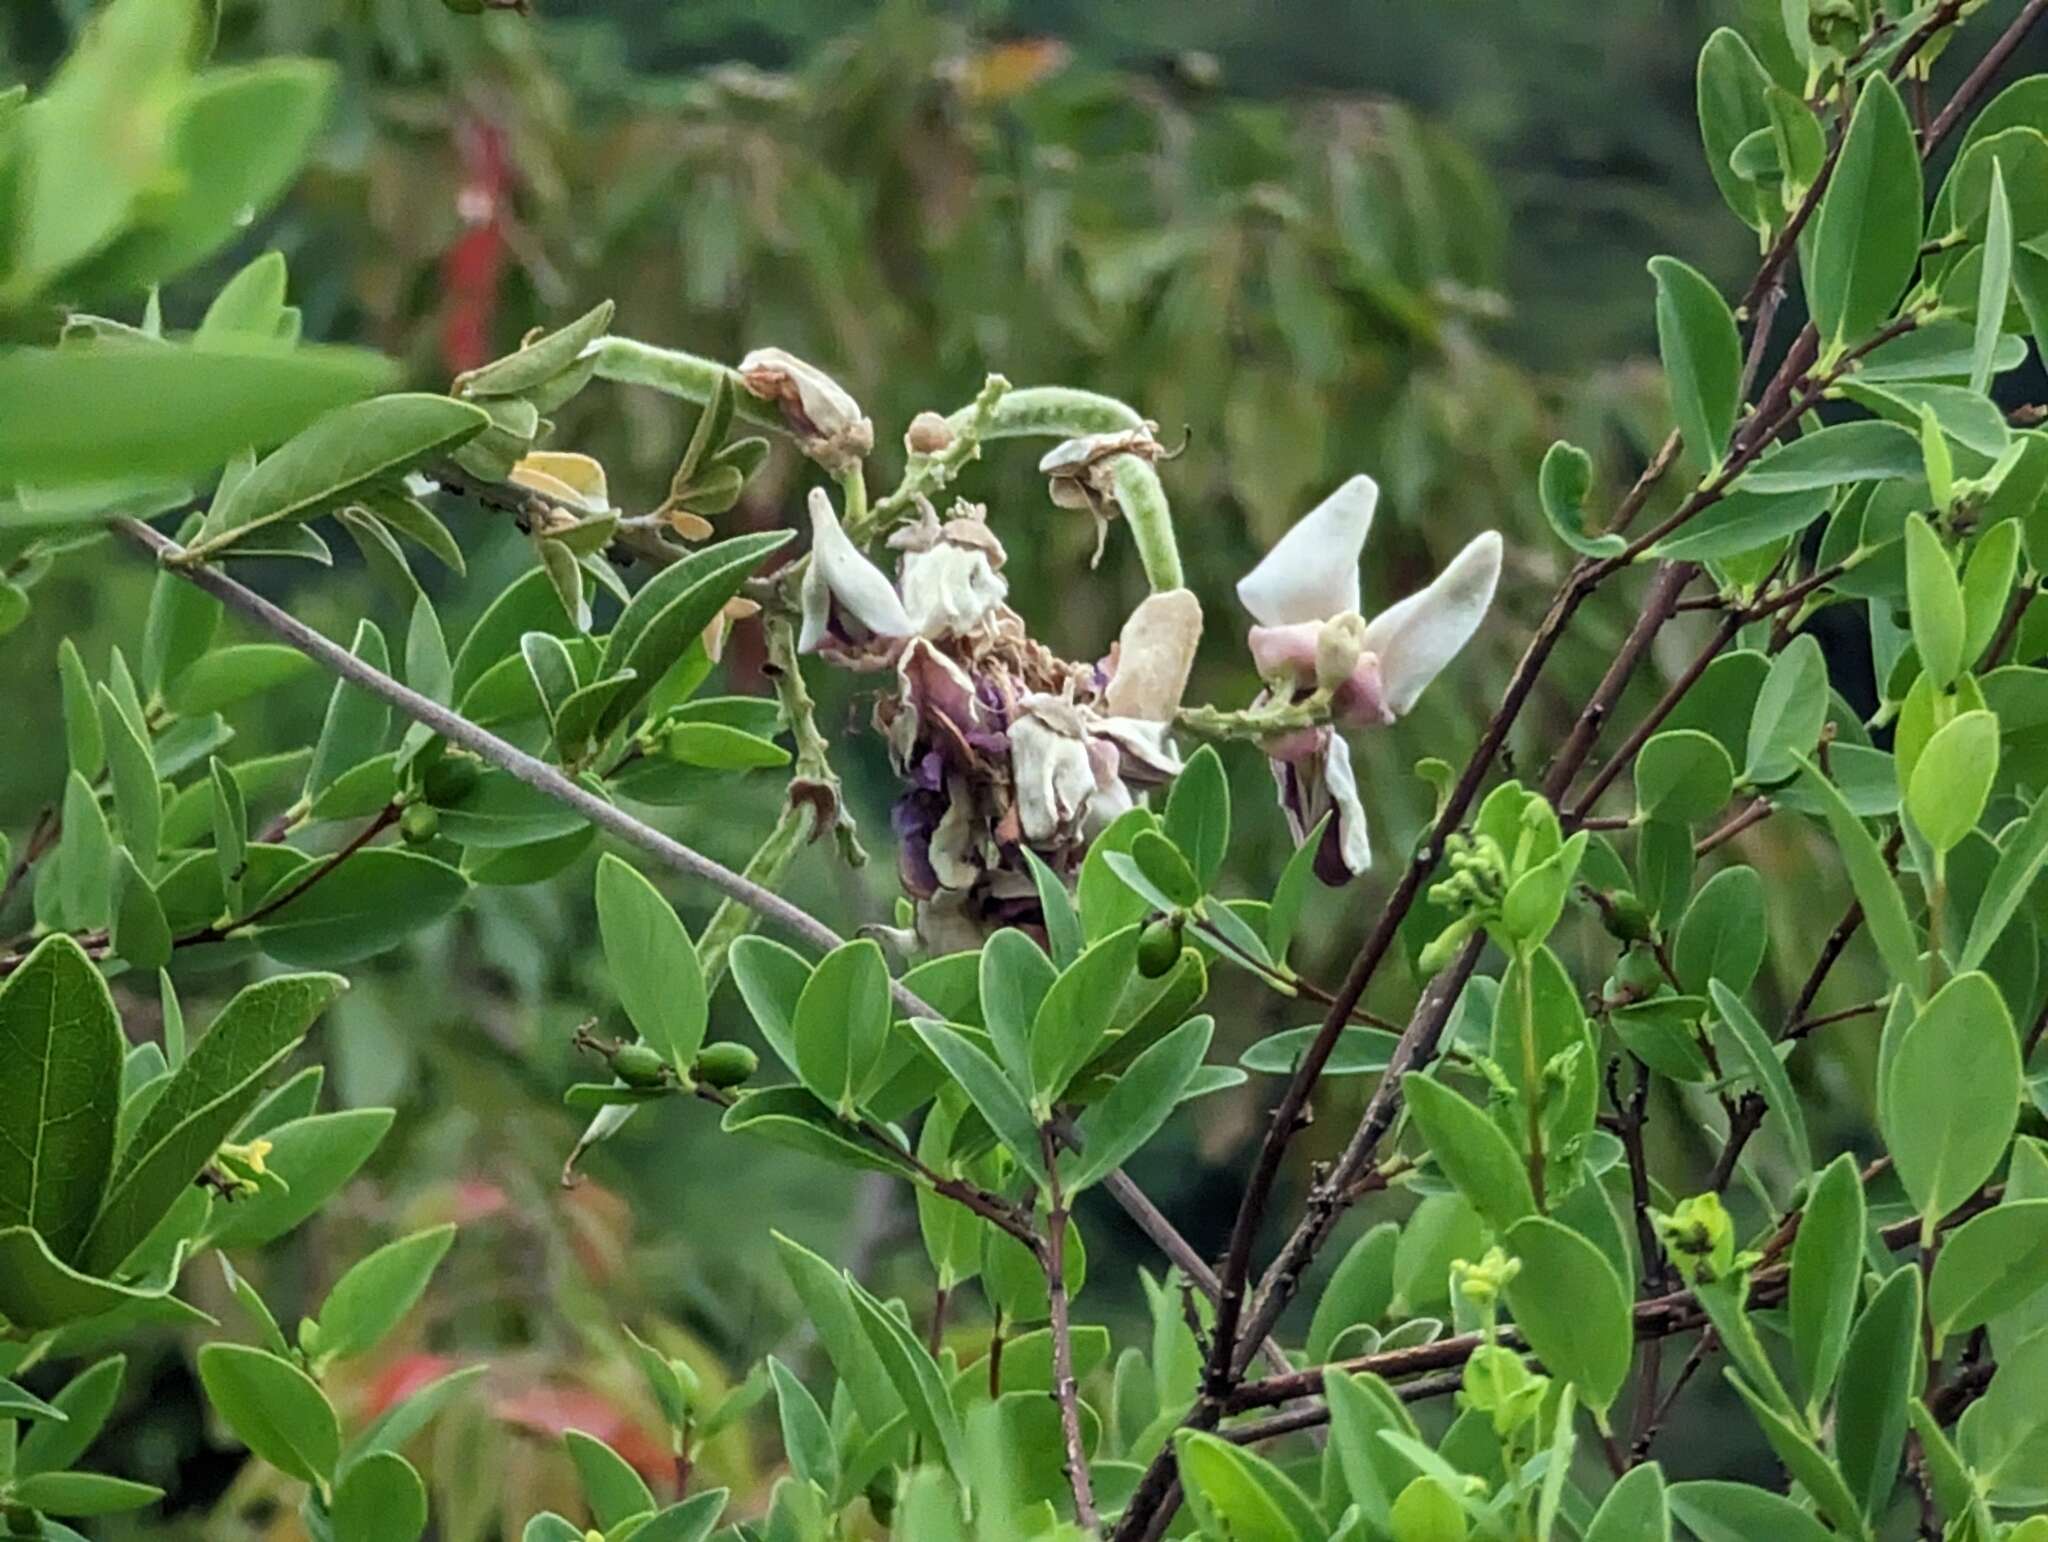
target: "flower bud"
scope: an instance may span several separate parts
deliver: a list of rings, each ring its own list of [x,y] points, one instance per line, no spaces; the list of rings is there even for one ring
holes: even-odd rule
[[[692,1074],[696,1080],[717,1088],[730,1088],[744,1084],[759,1068],[759,1057],[751,1047],[735,1041],[721,1041],[705,1045],[699,1052],[692,1066]]]
[[[413,803],[405,809],[400,820],[400,831],[402,839],[408,844],[420,845],[428,843],[437,837],[438,829],[438,811],[429,804]]]
[[[642,1042],[635,1041],[619,1045],[609,1056],[610,1067],[619,1080],[631,1087],[650,1089],[666,1086],[669,1076],[669,1066],[657,1050]]]
[[[1177,964],[1182,952],[1183,917],[1177,912],[1171,915],[1155,917],[1141,933],[1137,951],[1137,963],[1140,974],[1149,979],[1162,978]]]
[[[873,447],[873,427],[849,393],[824,372],[779,348],[754,349],[741,360],[738,373],[741,384],[753,395],[776,404],[786,425],[808,455],[829,471],[839,474],[857,464]]]
[[[910,453],[920,455],[936,455],[951,447],[956,437],[951,426],[944,417],[935,412],[927,410],[919,413],[911,420],[905,435],[905,447]]]
[[[1350,679],[1358,665],[1363,648],[1365,629],[1363,618],[1355,611],[1346,611],[1324,623],[1317,635],[1315,649],[1315,678],[1318,689],[1333,691]]]
[[[602,464],[590,456],[572,452],[531,451],[513,466],[508,481],[540,494],[551,502],[586,515],[607,513],[611,509],[606,472]]]

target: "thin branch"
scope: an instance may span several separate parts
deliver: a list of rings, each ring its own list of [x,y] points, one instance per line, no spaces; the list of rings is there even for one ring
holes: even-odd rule
[[[1069,1297],[1065,1277],[1065,1237],[1068,1213],[1058,1174],[1059,1145],[1049,1127],[1041,1130],[1041,1148],[1047,1176],[1047,1230],[1041,1258],[1047,1285],[1053,1360],[1053,1397],[1058,1407],[1064,1446],[1064,1468],[1074,1500],[1077,1525],[1092,1534],[1100,1528],[1079,1414],[1079,1404],[1073,1360]]]

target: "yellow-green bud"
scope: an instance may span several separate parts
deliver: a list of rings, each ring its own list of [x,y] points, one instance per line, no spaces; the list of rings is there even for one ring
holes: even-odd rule
[[[751,1047],[735,1041],[721,1041],[705,1045],[698,1054],[692,1066],[692,1073],[696,1080],[717,1088],[729,1088],[744,1084],[759,1068],[759,1057]]]
[[[1177,964],[1182,950],[1183,917],[1176,913],[1170,916],[1158,916],[1146,926],[1140,937],[1137,953],[1138,971],[1146,978],[1161,978]]]
[[[626,1085],[638,1088],[656,1088],[664,1085],[670,1076],[666,1060],[653,1047],[637,1041],[620,1045],[610,1056],[611,1069]]]
[[[400,833],[406,843],[416,845],[425,844],[435,839],[438,832],[438,812],[431,805],[415,803],[407,807],[400,818]]]

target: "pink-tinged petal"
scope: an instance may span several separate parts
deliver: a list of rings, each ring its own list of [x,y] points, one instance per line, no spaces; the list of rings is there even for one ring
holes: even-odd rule
[[[1294,525],[1236,588],[1240,600],[1257,621],[1268,628],[1322,620],[1360,607],[1358,563],[1378,499],[1379,487],[1369,476],[1353,476]]]
[[[1406,715],[1418,697],[1474,634],[1490,604],[1499,578],[1503,544],[1497,532],[1486,532],[1470,542],[1429,586],[1377,615],[1368,625],[1364,650],[1377,656],[1386,706],[1396,716]]]
[[[1315,673],[1318,637],[1322,629],[1322,621],[1310,620],[1284,625],[1273,626],[1255,625],[1248,631],[1248,646],[1261,680],[1284,682],[1300,686],[1312,685]]]
[[[1347,742],[1339,735],[1333,735],[1322,768],[1327,796],[1337,812],[1335,826],[1338,838],[1338,853],[1352,877],[1364,873],[1371,864],[1371,849],[1366,817],[1359,795]]]
[[[828,496],[822,488],[812,488],[808,505],[813,527],[812,563],[842,611],[871,635],[895,638],[910,637],[915,631],[901,601],[887,577],[859,551],[843,531]]]
[[[1319,760],[1324,753],[1332,730],[1325,727],[1304,727],[1273,736],[1261,741],[1261,747],[1271,760],[1281,764],[1299,765]]]
[[[1354,728],[1385,726],[1395,721],[1397,715],[1387,702],[1381,663],[1375,654],[1365,653],[1360,656],[1349,677],[1337,687],[1332,697],[1332,716],[1341,727]]]

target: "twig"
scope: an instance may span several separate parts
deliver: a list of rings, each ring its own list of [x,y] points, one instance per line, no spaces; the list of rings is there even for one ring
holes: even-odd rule
[[[1065,1236],[1068,1214],[1058,1172],[1059,1147],[1049,1127],[1041,1130],[1041,1148],[1047,1176],[1047,1230],[1041,1258],[1047,1285],[1053,1360],[1053,1396],[1059,1410],[1064,1446],[1064,1468],[1074,1500],[1077,1525],[1091,1534],[1100,1529],[1079,1415],[1079,1404],[1073,1360],[1070,1306],[1065,1276]]]
[[[1700,839],[1695,845],[1694,854],[1696,858],[1707,854],[1761,822],[1772,814],[1775,807],[1768,797],[1758,797],[1719,827]]]

